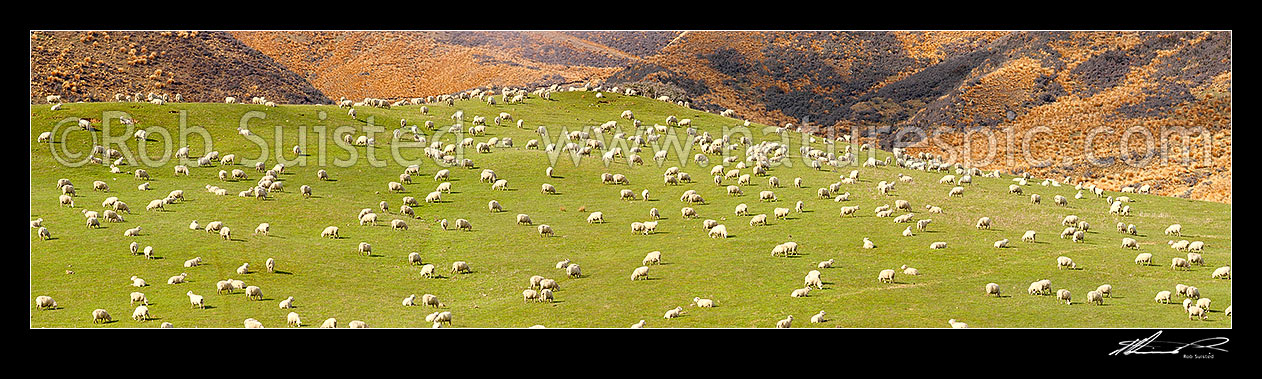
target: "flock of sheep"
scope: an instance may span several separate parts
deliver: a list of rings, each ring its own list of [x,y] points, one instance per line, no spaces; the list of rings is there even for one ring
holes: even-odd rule
[[[882,161],[871,157],[832,184],[811,191],[800,176],[784,182],[774,174],[780,160],[803,158],[824,177],[826,168],[852,167],[861,161],[857,154],[873,149],[866,143],[853,152],[848,137],[822,143],[845,145],[840,153],[825,152],[807,145],[794,152],[787,145],[775,142],[754,143],[747,137],[715,136],[692,127],[693,120],[668,117],[663,125],[644,126],[630,109],[620,115],[639,133],[628,134],[620,123],[612,120],[587,132],[571,132],[563,145],[546,143],[544,127],[539,127],[540,139],[527,141],[525,149],[599,156],[606,162],[617,160],[643,165],[650,143],[663,137],[671,126],[686,128],[687,137],[704,150],[692,159],[703,168],[726,151],[745,151],[743,160],[734,155],[710,165],[713,182],[729,196],[742,197],[754,180],[765,181],[769,190],[758,191],[755,205],[741,203],[732,211],[736,217],[747,217],[751,230],[805,211],[811,195],[838,203],[834,211],[842,221],[865,211],[866,206],[854,205],[849,191],[871,191],[894,201],[870,210],[878,217],[907,226],[900,235],[864,235],[861,249],[877,249],[878,241],[912,236],[926,231],[934,220],[912,212],[924,208],[928,214],[945,214],[951,207],[914,203],[898,196],[902,188],[940,186],[944,201],[970,194],[969,186],[980,180],[1002,180],[1001,174],[947,163],[930,154],[909,155],[895,148],[893,156]],[[461,201],[452,195],[451,169],[475,167],[470,159],[457,157],[455,144],[429,140],[422,130],[437,130],[432,121],[419,126],[402,121],[392,137],[429,144],[424,154],[451,167],[432,169],[435,189],[422,199],[427,206],[442,207],[442,202]],[[254,175],[232,167],[241,165],[235,155],[213,151],[193,160],[185,146],[176,155],[197,164],[174,166],[175,175],[205,178],[205,196],[228,196],[230,191],[218,185],[235,186]],[[423,204],[414,197],[405,195],[396,209],[385,201],[359,209],[356,219],[361,227],[388,221],[392,229],[407,231],[411,220],[425,221],[415,212]],[[681,191],[678,222],[698,222],[708,238],[730,239],[728,218],[696,209],[708,202],[694,187]],[[281,179],[287,168],[279,163],[270,169],[261,161],[253,167],[262,176],[237,196],[263,200],[287,191],[286,181],[325,182],[334,174],[322,169],[309,179]],[[458,94],[394,101],[368,98],[361,102],[340,99],[336,105],[349,108],[348,115],[356,118],[355,108],[421,105],[422,114],[429,114],[426,105],[474,99],[495,104],[495,91],[472,90]],[[1175,292],[1184,298],[1184,308],[1191,320],[1206,320],[1211,301],[1195,287],[1178,284],[1174,292],[1160,291],[1154,300],[1167,304]],[[607,172],[590,179],[596,188],[615,187],[617,199],[630,202],[650,200],[650,190],[634,191],[626,174]],[[102,212],[81,208],[88,229],[99,228],[102,221],[120,223],[133,211],[119,198],[110,196],[101,204]],[[533,274],[521,294],[525,303],[554,303],[561,288],[555,279]],[[436,310],[424,318],[436,328],[452,325],[453,315],[435,294],[411,295],[401,300],[402,306],[426,306]],[[1171,240],[1167,244],[1181,255],[1171,258],[1171,270],[1187,270],[1192,264],[1205,265],[1203,241]],[[1104,200],[1098,207],[1118,216],[1130,215],[1131,197],[1107,196],[1101,188],[1079,182],[1076,199],[1092,196]],[[809,298],[811,291],[824,289],[823,272],[834,267],[834,258],[813,263],[800,288],[784,289],[790,298]],[[244,293],[249,300],[263,300],[262,288],[231,278],[215,282],[215,294]],[[1081,243],[1093,227],[1083,218],[1068,214],[1056,228],[1064,227],[1059,237]],[[404,168],[397,180],[381,184],[382,193],[395,194],[415,185],[425,169],[416,165]],[[500,103],[512,104],[566,90],[555,86],[531,91],[506,89],[500,92]],[[144,212],[175,211],[189,193],[176,189],[147,203]],[[514,172],[509,177],[488,168],[479,174],[480,182],[494,191],[511,189],[516,178],[528,173]],[[628,261],[631,282],[650,279],[650,267],[663,263],[662,251],[648,252],[638,266]],[[652,236],[658,231],[662,211],[652,207],[643,221],[630,222],[631,235]],[[670,167],[661,174],[665,188],[702,186],[680,167]],[[919,183],[905,174],[889,177],[888,165],[919,171],[948,173],[936,183]],[[151,236],[139,225],[122,232],[134,241],[127,247],[131,254],[154,258],[153,247],[140,248],[140,242]],[[480,143],[469,137],[457,143],[473,147],[480,154],[514,146],[511,138],[492,138]],[[523,213],[515,215],[516,224],[532,227],[540,238],[551,238],[562,232]],[[93,160],[121,174],[121,153],[98,146],[93,149]],[[232,239],[232,229],[221,220],[201,224],[190,219],[189,229]],[[154,318],[144,292],[132,292],[133,319],[141,322]],[[1135,224],[1117,223],[1121,248],[1141,249]],[[69,179],[59,179],[59,206],[78,208],[74,200],[82,198]],[[875,274],[878,283],[895,283],[895,275],[919,276],[920,270],[903,265],[897,269],[883,269]],[[441,230],[474,231],[467,217],[433,218]],[[423,261],[419,251],[407,255],[407,264],[418,266],[421,277],[438,277],[436,263]],[[587,277],[579,264],[566,259],[553,265],[560,275],[576,279]],[[773,258],[801,255],[799,244],[792,240],[768,247]],[[1115,290],[1103,283],[1085,294],[1088,303],[1102,304]],[[1027,174],[1012,178],[1008,196],[1022,196],[1034,179]],[[1053,295],[1051,280],[1041,279],[1029,284],[1029,296]],[[505,211],[503,202],[524,201],[519,194],[487,202],[487,210],[494,215]],[[972,226],[982,232],[1006,221],[981,214]],[[475,137],[485,134],[488,120],[477,115],[467,132]],[[329,225],[317,235],[299,237],[343,239],[340,227]],[[455,260],[448,271],[451,275],[474,273],[469,262]],[[204,309],[209,299],[188,289],[189,307]],[[40,239],[53,238],[42,218],[30,222]],[[1057,257],[1056,269],[1082,270],[1070,256]],[[343,135],[344,140],[355,145],[374,145],[378,142],[366,136]],[[37,309],[57,309],[57,302],[48,295],[35,298]],[[543,196],[556,196],[569,189],[546,183],[539,188]],[[609,210],[587,213],[587,224],[604,224]],[[689,306],[711,308],[718,306],[714,299],[694,297]],[[90,316],[93,323],[112,321],[106,309],[95,309]],[[996,231],[994,249],[1008,248],[1011,236]],[[628,148],[605,146],[605,133],[628,142]],[[204,259],[194,256],[183,263],[195,276]],[[252,273],[249,262],[223,262],[239,266],[235,272],[245,278]],[[371,241],[359,241],[354,253],[373,255]],[[1000,297],[1001,284],[986,283],[980,292]],[[1207,279],[1230,279],[1230,266],[1222,266]],[[188,272],[169,277],[167,285],[187,285]],[[463,131],[464,111],[451,115],[454,131]],[[1066,288],[1054,291],[1056,299],[1072,305],[1071,292]],[[1020,236],[1022,243],[1036,243],[1040,232],[1031,229]],[[504,111],[490,121],[503,127],[515,117]],[[1134,259],[1135,264],[1153,265],[1153,253],[1143,252]],[[669,320],[685,314],[683,306],[666,309],[663,318]],[[871,188],[862,188],[858,177],[886,178]],[[1182,237],[1183,227],[1177,223],[1164,230],[1164,236]],[[287,326],[304,326],[298,313],[287,312]],[[252,233],[267,237],[273,225],[261,222]],[[110,193],[106,182],[98,180],[92,183],[92,192]],[[809,317],[811,323],[827,323],[825,310]],[[768,326],[792,327],[792,314]],[[666,160],[666,151],[651,151],[653,160],[661,164]],[[138,168],[131,173],[139,181],[150,179],[147,171]],[[293,307],[294,297],[288,296],[278,304],[282,311]],[[301,195],[310,198],[314,187],[305,183],[298,188]],[[261,328],[264,324],[251,317],[242,324],[248,328]],[[140,290],[150,285],[134,275],[129,280]],[[633,95],[632,89],[585,88]],[[948,241],[934,241],[928,249],[949,249]],[[1057,194],[1052,205],[1065,207],[1070,200]],[[277,261],[269,258],[263,266],[274,273]],[[323,321],[320,327],[338,327],[336,318]],[[960,329],[968,325],[951,318],[948,326]],[[1061,187],[1061,181],[1046,179],[1041,185]],[[1041,205],[1041,195],[1030,194],[1030,204]],[[368,327],[363,321],[350,321],[349,327]],[[782,134],[795,130],[791,124],[775,131]],[[137,187],[144,192],[153,189],[147,181]],[[547,167],[544,178],[554,178],[553,167]],[[1148,192],[1147,186],[1122,192]],[[52,136],[40,135],[38,142],[49,142]],[[254,104],[275,104],[255,97]],[[641,319],[633,328],[646,327],[646,321]],[[239,128],[239,135],[250,135],[249,129]],[[601,266],[598,271],[622,270]],[[69,233],[70,226],[54,226]],[[225,103],[239,102],[230,96]]]

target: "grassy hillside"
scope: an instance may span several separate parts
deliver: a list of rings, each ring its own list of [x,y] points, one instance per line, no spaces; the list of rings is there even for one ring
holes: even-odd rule
[[[976,178],[962,198],[946,198],[950,185],[937,183],[942,174],[891,167],[811,170],[797,156],[802,136],[788,132],[792,167],[772,167],[783,187],[770,189],[766,177],[755,176],[740,197],[731,196],[708,175],[718,156],[702,167],[672,152],[660,168],[651,160],[653,148],[644,148],[645,166],[628,166],[624,158],[605,168],[597,151],[576,167],[568,158],[558,159],[554,178],[543,175],[550,161],[544,151],[523,148],[543,124],[554,140],[560,132],[616,120],[629,133],[630,123],[617,117],[628,108],[650,126],[673,114],[716,136],[739,121],[640,97],[570,92],[554,94],[552,102],[531,97],[525,104],[490,106],[476,100],[429,106],[429,116],[417,106],[357,110],[359,121],[334,106],[264,106],[211,104],[66,104],[57,112],[40,105],[31,106],[31,219],[42,218],[55,239],[42,241],[31,228],[31,327],[156,327],[165,320],[179,327],[241,327],[243,319],[255,318],[268,327],[284,327],[287,313],[276,304],[291,295],[304,322],[311,327],[332,316],[343,326],[355,319],[374,327],[428,327],[429,308],[400,306],[407,295],[435,294],[454,315],[455,327],[626,327],[644,318],[650,327],[770,327],[789,314],[795,317],[794,327],[945,327],[951,318],[981,327],[1231,327],[1222,310],[1232,303],[1230,281],[1209,278],[1214,268],[1231,264],[1231,205],[1135,194],[1131,217],[1111,216],[1103,198],[1073,199],[1074,187],[1026,186],[1024,196],[1006,193],[1012,178]],[[432,120],[444,131],[454,110],[490,118],[504,111],[524,121],[524,127],[491,125],[476,142],[511,136],[517,147],[498,147],[487,155],[464,149],[476,169],[450,168],[453,191],[437,204],[421,203],[405,232],[390,228],[405,195],[422,199],[440,183],[431,178],[440,167],[428,159],[402,194],[386,191],[405,167],[390,160],[389,132],[378,133],[376,148],[338,148],[331,133],[317,134],[316,127],[352,125],[360,136],[367,116],[390,132],[405,118],[410,125]],[[58,131],[51,145],[34,142],[64,117],[100,119],[104,111],[125,111],[144,126],[174,128],[182,117],[210,132],[214,150],[239,157],[234,167],[191,167],[191,176],[174,176],[172,161],[159,167],[121,166],[124,174],[111,174],[108,166],[66,167],[56,162],[50,149],[88,152],[100,131]],[[289,161],[295,144],[305,145],[307,164],[289,164],[280,178],[286,189],[264,201],[235,196],[263,176],[252,168],[261,155],[273,167],[278,151]],[[1189,321],[1179,305],[1154,304],[1153,295],[1178,283],[1193,285],[1214,302],[1207,322]],[[1185,239],[1204,241],[1206,266],[1172,272],[1169,259],[1184,255],[1166,246],[1165,226],[1181,222]],[[908,199],[918,219],[933,218],[928,230],[906,238],[899,233],[908,225],[873,216],[874,207]],[[86,229],[81,209],[101,211],[101,201],[115,195],[133,209],[124,222]],[[533,274],[558,280],[555,304],[524,303],[521,294]],[[756,228],[732,211],[737,204],[749,204],[750,214],[771,214],[774,207],[791,208],[800,199],[807,210]],[[825,287],[802,299],[788,296],[818,262],[832,258],[835,268],[821,269]],[[860,170],[859,183],[841,187],[853,196],[846,204],[818,198],[816,193],[853,169]],[[1083,244],[1057,238],[1061,218],[1075,213],[1093,225]],[[1029,283],[1043,278],[1073,293],[1073,305],[1024,293]],[[215,282],[231,277],[262,288],[265,301],[250,301],[241,293],[216,295]],[[132,322],[128,293],[145,292],[151,303],[152,322]],[[267,118],[250,120],[248,129],[269,143],[268,152],[235,132],[243,115],[251,111],[265,112]],[[1120,221],[1138,225],[1140,251],[1118,248],[1122,237],[1112,226]],[[651,267],[648,281],[628,280],[646,253],[661,250],[664,264]],[[628,224],[649,219],[649,208],[659,208],[663,217],[655,234],[631,235]],[[74,208],[58,207],[57,178],[70,178],[78,192]],[[405,259],[413,251],[437,266],[442,278],[423,278]],[[673,186],[663,184],[661,173],[670,166],[681,166],[696,182]],[[921,276],[898,275],[894,284],[877,282],[878,271],[905,265],[919,269]],[[145,205],[179,188],[187,198],[160,211],[145,211]],[[232,241],[187,226],[219,220],[233,230]],[[494,191],[478,180],[481,169],[492,169],[509,184],[509,191]],[[1084,304],[1086,292],[1107,283],[1115,294],[1101,306]],[[885,197],[874,189],[879,181],[895,181],[899,172],[915,178]],[[540,237],[534,227],[515,224],[518,212],[555,229],[555,237]],[[729,228],[728,239],[709,239],[701,222],[713,218]],[[771,248],[789,240],[800,244],[801,257],[770,257]],[[442,231],[435,219],[470,219],[473,231]],[[569,278],[553,265],[565,257],[582,266],[583,278]],[[129,242],[155,247],[157,260],[129,255]],[[355,214],[362,208],[377,210],[378,226],[359,226]],[[138,167],[148,169],[152,191],[140,191],[131,173]],[[602,185],[598,177],[605,172],[627,175],[630,185]],[[694,188],[707,202],[698,206],[679,203],[679,194]],[[107,309],[117,322],[93,325],[90,315],[93,308]],[[217,171],[246,170],[249,180],[220,182]],[[35,310],[33,299],[51,295],[60,305],[56,310]],[[190,309],[185,291],[205,296],[209,310]],[[179,136],[155,136],[144,144],[153,152]],[[1056,270],[1056,256],[1071,256],[1079,270]],[[688,306],[694,297],[714,299],[718,306],[707,310]],[[472,274],[447,273],[453,261],[468,261]],[[981,232],[972,226],[981,215],[994,219],[993,229]],[[1131,263],[1138,252],[1153,253],[1153,267]],[[1000,283],[1004,297],[982,295],[987,282]],[[584,221],[590,211],[603,211],[606,223],[591,225]],[[322,228],[339,226],[341,239],[319,238]],[[663,313],[679,305],[686,309],[682,318],[664,320]],[[206,153],[198,136],[189,143],[194,159]],[[775,190],[779,202],[759,202],[758,191]],[[839,208],[850,204],[862,207],[855,216],[839,217]],[[753,125],[753,140],[781,140]],[[271,236],[250,235],[262,221],[271,224]],[[1039,231],[1038,243],[1019,242],[1026,229]],[[188,272],[188,284],[167,285],[166,278]],[[229,196],[217,196],[202,189],[208,184],[227,188]],[[811,314],[827,311],[828,323],[808,324]],[[354,252],[359,242],[372,243],[372,257]],[[95,179],[109,183],[109,194],[91,191]],[[700,218],[681,219],[683,206],[695,207]],[[560,194],[547,196],[538,190],[544,182],[554,185]],[[133,274],[150,283],[143,290],[129,286]],[[353,167],[337,167],[332,161],[359,156]],[[620,189],[634,190],[637,201],[618,200]],[[205,265],[186,269],[181,263],[199,255]],[[262,262],[275,257],[278,273],[266,273]],[[402,151],[404,158],[424,157],[420,147]],[[1056,194],[1070,198],[1068,208],[1051,204]],[[123,237],[124,229],[143,226],[140,237]],[[365,154],[389,161],[384,167],[372,167]],[[503,204],[502,214],[487,211],[490,199]],[[315,190],[308,200],[297,193],[304,183]],[[238,276],[233,270],[249,261],[252,273]],[[944,207],[945,214],[927,214],[925,204]],[[314,172],[324,168],[334,180],[318,181]],[[994,249],[993,241],[1011,239],[1010,249]],[[876,242],[877,249],[861,249],[864,236]],[[1029,204],[1030,192],[1043,196],[1042,205]],[[138,141],[128,138],[125,146],[135,155]],[[936,241],[949,242],[945,250],[928,249]],[[391,206],[389,215],[377,209],[383,199]],[[802,177],[805,188],[791,188],[795,177]],[[326,143],[323,167],[316,151]],[[648,202],[638,198],[644,188],[652,193]],[[130,136],[132,131],[112,130],[112,136]],[[459,142],[449,133],[443,143]],[[744,158],[744,147],[730,152]]]

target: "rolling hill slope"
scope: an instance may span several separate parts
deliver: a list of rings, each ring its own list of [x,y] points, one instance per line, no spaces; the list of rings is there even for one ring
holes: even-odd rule
[[[65,102],[86,102],[114,101],[115,94],[154,93],[180,94],[185,102],[221,102],[229,96],[245,99],[255,96],[261,96],[280,103],[295,104],[328,103],[329,99],[316,88],[269,57],[243,44],[225,32],[111,32],[37,31],[31,33],[31,103],[43,104],[47,95],[60,95]]]
[[[1232,264],[1231,205],[1132,193],[1131,216],[1111,215],[1103,198],[1074,199],[1074,187],[1027,185],[1022,195],[1007,194],[1011,178],[976,178],[960,198],[945,196],[954,184],[938,184],[942,174],[893,167],[809,169],[798,157],[799,146],[843,150],[795,133],[761,135],[761,124],[752,125],[752,140],[789,143],[789,160],[768,170],[784,184],[770,189],[767,177],[754,175],[741,196],[731,196],[707,174],[721,158],[712,154],[707,165],[692,163],[694,152],[672,146],[644,148],[645,165],[629,166],[624,155],[606,167],[597,151],[574,164],[570,158],[524,147],[544,125],[552,143],[566,144],[563,133],[616,119],[624,132],[637,133],[618,115],[629,109],[649,125],[674,114],[715,137],[740,121],[645,98],[610,94],[598,100],[590,92],[561,92],[548,101],[532,97],[522,104],[492,106],[475,99],[425,107],[359,108],[356,120],[335,106],[93,103],[31,107],[31,219],[41,218],[54,239],[44,241],[31,231],[31,296],[52,295],[60,308],[31,311],[31,327],[156,327],[163,321],[178,327],[238,327],[249,317],[269,327],[284,327],[286,313],[297,311],[308,328],[328,318],[365,321],[370,327],[430,327],[423,317],[435,311],[452,311],[454,327],[625,327],[644,319],[649,327],[770,327],[789,314],[796,317],[794,327],[946,327],[949,318],[977,327],[1231,327],[1231,320],[1220,311],[1231,304],[1231,280],[1210,279],[1211,270]],[[468,119],[507,112],[524,125],[489,126],[474,142],[511,137],[516,147],[496,146],[486,154],[463,148],[475,168],[450,168],[449,179],[432,180],[440,167],[420,150],[388,138],[401,118],[416,126],[432,120],[445,132],[457,109]],[[189,145],[194,159],[212,150],[238,157],[234,165],[190,166],[191,176],[174,176],[171,161],[149,168],[136,161],[112,175],[106,165],[68,167],[55,161],[54,152],[86,152],[103,137],[118,137],[127,150]],[[153,132],[144,143],[130,137],[132,130],[88,131],[57,129],[50,144],[33,142],[66,118],[104,119],[106,110],[125,112]],[[1154,304],[1152,296],[1179,283],[1194,285],[1214,303],[1208,322],[1189,321],[1179,304]],[[1205,265],[1175,271],[1167,263],[1184,253],[1170,250],[1161,231],[1174,222],[1183,224],[1183,239],[1205,241]],[[286,188],[264,200],[232,196],[260,179],[253,162],[278,163],[277,153],[288,162],[279,179]],[[905,225],[874,216],[873,209],[908,199],[915,219],[933,219],[928,229],[903,238]],[[86,228],[82,210],[102,211],[101,202],[112,195],[131,205],[124,222]],[[532,274],[557,279],[556,303],[526,303],[521,296]],[[751,214],[772,214],[775,207],[791,208],[800,200],[806,211],[756,227],[732,209],[747,203]],[[808,272],[827,259],[836,259],[832,269],[820,269],[825,287],[804,298],[790,298]],[[1024,293],[1027,285],[1042,278],[1073,292],[1074,304]],[[1063,216],[1075,214],[1092,224],[1083,243],[1057,238]],[[398,214],[403,196],[422,199],[443,181],[453,184],[440,202],[415,205],[416,219]],[[262,288],[264,301],[249,300],[241,294],[215,294],[215,282],[231,278]],[[156,133],[157,126],[172,128],[183,118],[208,133],[214,145],[205,148],[200,138]],[[859,170],[858,183],[840,186],[851,198],[841,203],[815,194],[852,170]],[[129,292],[146,293],[154,320],[143,323],[129,320]],[[342,146],[340,134],[366,135],[369,118],[375,126],[376,147]],[[1118,221],[1138,226],[1139,251],[1119,248]],[[662,251],[663,264],[650,267],[649,280],[628,280],[649,251]],[[78,192],[72,208],[57,206],[57,179],[70,179]],[[435,294],[445,305],[439,309],[399,305],[409,295]],[[655,233],[631,234],[628,224],[648,220],[652,207],[663,214]],[[410,163],[413,159],[421,168],[400,194],[386,189]],[[878,283],[877,272],[905,265],[919,269],[921,276],[898,275],[894,283]],[[230,241],[187,226],[221,220],[232,232]],[[1114,295],[1099,306],[1082,303],[1087,291],[1111,283]],[[413,251],[437,268],[440,278],[426,278],[405,258]],[[180,188],[187,199],[150,212],[144,205]],[[661,173],[679,165],[695,182],[667,186]],[[800,244],[799,257],[770,257],[771,248],[788,240]],[[728,239],[709,239],[701,223],[709,218],[727,226]],[[129,242],[155,247],[159,259],[147,260],[127,252]],[[509,184],[502,192],[479,180],[482,169],[492,170]],[[553,265],[566,258],[582,266],[583,277],[569,278]],[[428,139],[456,145],[466,136],[421,129]],[[378,210],[379,224],[361,226],[354,216],[362,207]],[[887,196],[874,190],[878,181],[896,182],[899,174],[912,177]],[[469,219],[472,231],[442,230],[436,220]],[[89,313],[98,307],[109,311],[117,322],[93,325]],[[691,188],[706,199],[702,204],[680,204],[677,196]],[[605,172],[627,175],[628,185],[602,184],[598,177]],[[186,291],[205,296],[209,309],[190,309]],[[223,182],[215,173],[242,169],[249,179]],[[147,169],[152,190],[140,191],[133,171]],[[1001,285],[1003,297],[983,296],[983,286],[990,281]],[[1057,270],[1057,256],[1073,257],[1078,270]],[[713,299],[718,306],[706,309],[687,306],[694,297]],[[972,224],[983,215],[995,220],[991,230],[976,230]],[[454,261],[468,261],[473,273],[449,273]],[[1154,254],[1153,266],[1131,262],[1140,251]],[[340,239],[319,238],[326,225],[340,227]],[[683,317],[667,320],[661,314],[677,306],[685,307]],[[165,278],[188,272],[188,284],[168,285]],[[670,151],[661,166],[648,158],[661,147]],[[251,235],[256,224],[271,223],[270,236]],[[606,223],[590,224],[584,220],[593,211],[603,212]],[[808,318],[823,309],[829,322],[809,325]],[[1026,229],[1038,231],[1037,243],[1019,242]],[[297,309],[278,309],[276,303],[293,295]],[[246,115],[248,128],[260,141],[236,133]],[[779,201],[760,202],[759,191],[773,190]],[[535,227],[550,224],[556,236],[540,237]],[[515,214],[529,214],[535,225],[517,225]],[[354,251],[361,241],[373,245],[369,257]],[[839,216],[841,206],[860,206],[855,216]],[[206,192],[207,184],[228,189],[227,197]],[[700,218],[684,219],[679,210],[693,206]],[[621,189],[634,190],[636,201],[618,200]],[[261,269],[267,258],[277,259],[277,273]],[[139,289],[129,286],[133,274],[151,285]],[[1068,207],[1052,205],[1054,194],[1069,197]],[[202,256],[204,265],[185,268],[182,261]],[[140,237],[123,237],[124,229],[142,226]],[[91,190],[97,180],[108,183],[108,194]],[[391,219],[405,220],[408,230],[392,230]],[[314,188],[311,199],[297,194],[303,184]],[[606,147],[631,146],[605,135]],[[242,276],[233,271],[247,261],[253,271]],[[505,212],[489,212],[488,201],[502,203]],[[558,195],[540,193],[544,183],[556,186]],[[1009,249],[991,247],[999,239],[1012,239]],[[926,205],[942,206],[945,214],[928,214]],[[876,249],[861,249],[865,236],[876,242]],[[1030,204],[1030,193],[1042,194],[1043,204]],[[320,168],[329,171],[329,182],[315,178]],[[945,250],[928,249],[937,240],[949,243]],[[301,145],[308,156],[292,155],[293,145]],[[743,162],[745,148],[727,151]],[[862,152],[882,161],[889,152]],[[146,151],[146,156],[161,160],[161,151]],[[790,187],[800,176],[803,188]]]

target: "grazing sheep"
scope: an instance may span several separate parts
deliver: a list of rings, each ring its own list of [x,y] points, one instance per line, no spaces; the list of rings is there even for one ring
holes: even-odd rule
[[[1152,263],[1152,254],[1148,253],[1142,253],[1138,254],[1134,260],[1134,263],[1137,264],[1148,265]]]
[[[1229,279],[1231,276],[1231,270],[1230,266],[1226,266],[1215,269],[1212,274],[1210,278],[1219,279]]]
[[[1201,298],[1196,301],[1196,306],[1201,308],[1208,312],[1210,311],[1210,307],[1211,301],[1209,298]]]
[[[1076,269],[1076,264],[1070,258],[1063,256],[1057,257],[1057,264],[1058,270],[1063,268]]]
[[[791,292],[790,296],[794,298],[808,297],[809,295],[810,289],[811,288],[807,287],[805,288],[795,289],[795,290]]]
[[[978,220],[975,226],[978,229],[990,229],[992,224],[991,219],[988,217],[983,217],[979,219]]]
[[[462,261],[456,261],[458,262],[453,262],[451,272],[452,274],[465,273],[472,273],[470,266],[466,262]]]
[[[947,242],[943,242],[939,241],[941,242],[935,242],[930,245],[930,249],[943,249],[947,247]]]
[[[321,324],[320,328],[336,328],[337,326],[337,320],[334,318],[330,318],[326,320]]]
[[[1181,236],[1181,228],[1182,228],[1180,224],[1172,224],[1167,228],[1165,229],[1164,234],[1166,235],[1170,235]]]
[[[1094,303],[1097,305],[1103,305],[1103,296],[1100,292],[1096,291],[1089,291],[1086,295],[1088,303]]]
[[[1155,302],[1169,304],[1171,297],[1171,291],[1161,291],[1156,294],[1154,300]]]
[[[148,310],[148,307],[144,305],[139,305],[141,306],[137,306],[132,315],[133,319],[141,322],[146,321],[152,318]]]
[[[647,280],[648,278],[648,272],[649,268],[646,266],[642,266],[635,269],[631,276],[631,280],[634,281],[640,278]]]
[[[1103,284],[1098,287],[1095,292],[1099,293],[1102,297],[1111,297],[1112,286],[1107,284]],[[1088,294],[1088,298],[1090,299],[1090,294]]]
[[[335,238],[340,238],[338,234],[340,228],[333,226],[329,226],[324,229],[321,234],[321,237]]]
[[[573,278],[577,278],[582,276],[581,271],[581,267],[577,264],[571,264],[565,268],[567,276]]]
[[[1171,259],[1171,266],[1172,270],[1182,268],[1190,269],[1190,265],[1188,261],[1183,258],[1176,257]]]
[[[819,268],[831,268],[835,261],[834,259],[828,259],[830,260],[820,262],[817,266]]]
[[[727,232],[725,225],[718,225],[712,228],[711,228],[708,234],[711,238],[727,238],[728,233]]]
[[[1187,255],[1187,259],[1190,264],[1196,264],[1204,266],[1205,264],[1204,260],[1202,255],[1198,253],[1193,253],[1189,252]]]
[[[990,295],[995,295],[996,297],[1000,296],[1000,288],[998,284],[994,283],[988,283],[985,287],[985,294]]]
[[[1127,237],[1129,238],[1123,238],[1122,240],[1121,247],[1124,248],[1139,249],[1137,240]]]
[[[1071,294],[1069,290],[1063,289],[1058,289],[1056,295],[1057,293],[1057,299],[1066,301],[1067,305],[1071,304]]]
[[[95,309],[92,313],[92,320],[94,324],[99,322],[106,323],[113,321],[111,317],[106,310],[102,309]]]
[[[1195,319],[1203,320],[1207,320],[1208,316],[1206,310],[1198,306],[1192,306],[1187,308],[1188,315],[1190,320],[1197,320]]]
[[[130,304],[134,305],[136,302],[140,302],[145,305],[149,304],[144,294],[140,292],[132,292],[130,295]]]
[[[1033,243],[1037,240],[1036,239],[1037,232],[1033,230],[1028,230],[1022,237],[1022,241],[1025,242]]]
[[[642,265],[646,266],[654,264],[661,264],[661,251],[652,251],[646,255],[642,261]]]
[[[538,233],[542,236],[552,236],[555,234],[550,226],[545,224],[542,224],[538,226]]]
[[[260,288],[256,286],[249,286],[245,288],[245,293],[248,298],[256,300],[262,300],[262,292]]]
[[[895,270],[890,269],[886,269],[879,272],[878,281],[884,283],[893,283],[895,278]]]

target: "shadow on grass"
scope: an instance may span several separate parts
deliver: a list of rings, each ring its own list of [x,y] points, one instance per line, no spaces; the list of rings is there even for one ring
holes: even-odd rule
[[[291,272],[277,270],[273,272],[274,274],[289,275],[295,275]]]

